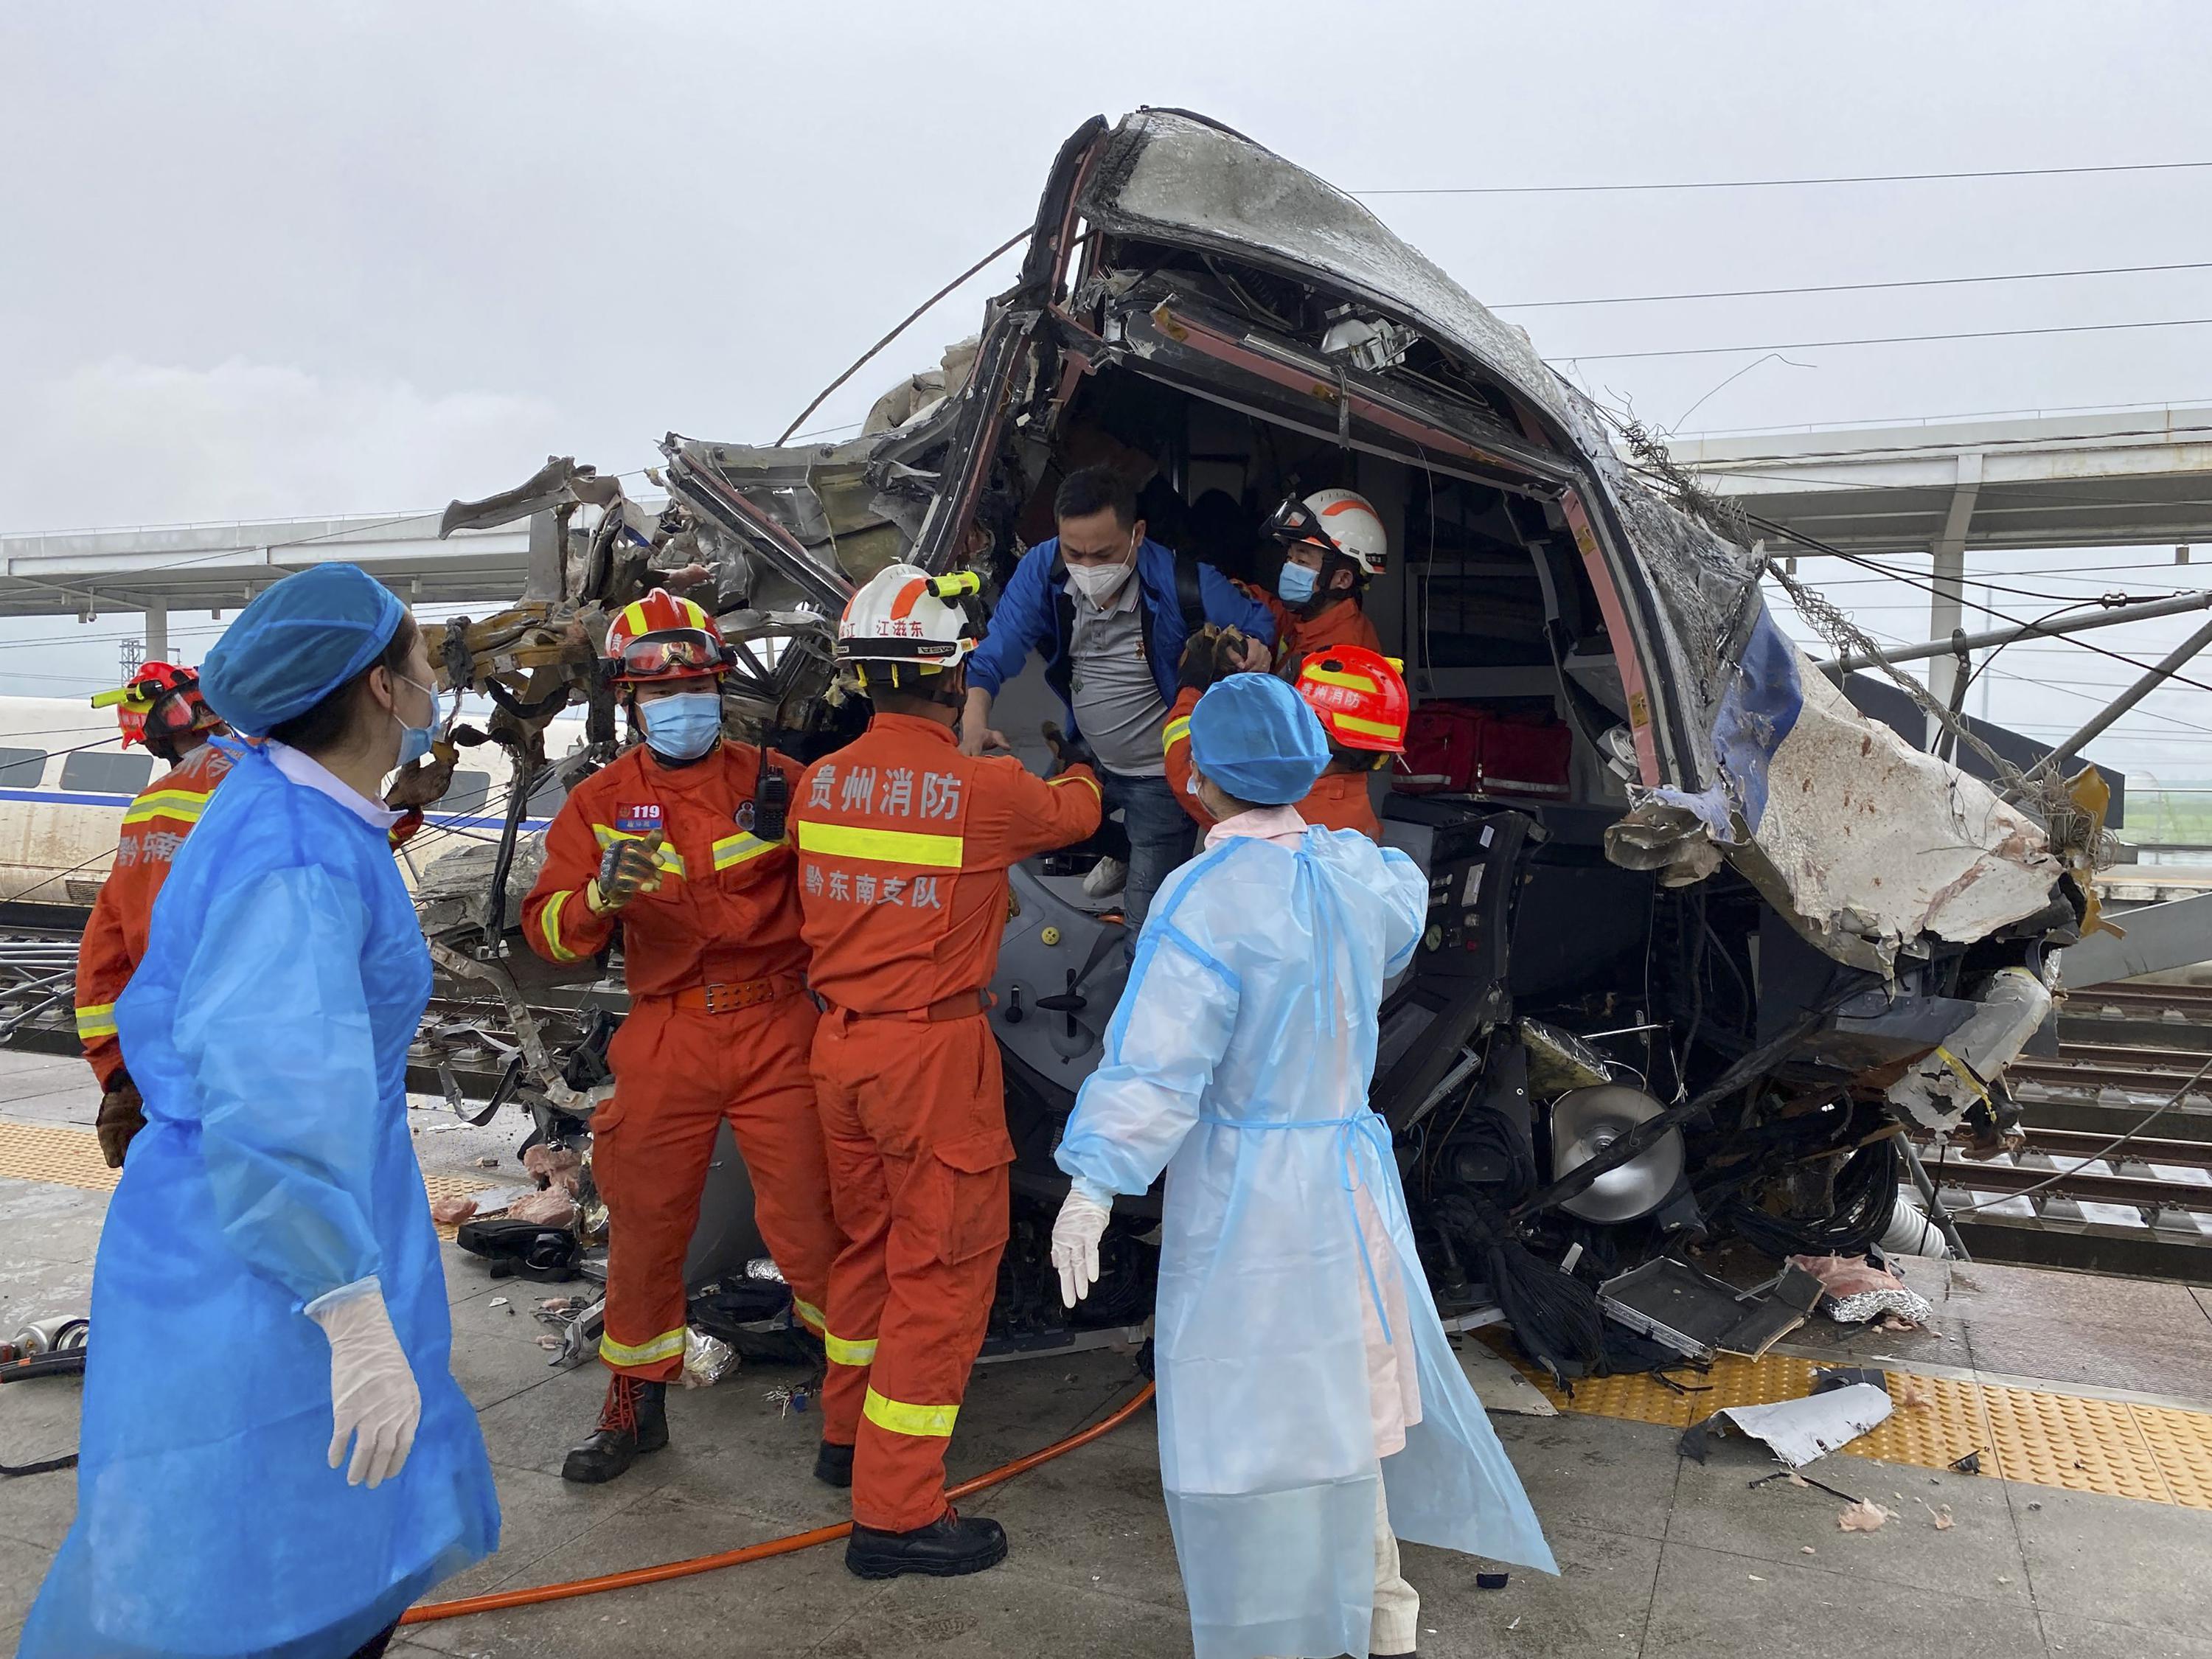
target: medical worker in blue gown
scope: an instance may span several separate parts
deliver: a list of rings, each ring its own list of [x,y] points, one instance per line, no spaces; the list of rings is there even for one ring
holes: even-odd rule
[[[335,1659],[382,1654],[398,1617],[423,1589],[497,1547],[497,1498],[475,1416],[449,1371],[450,1326],[439,1249],[405,1119],[404,1060],[432,985],[427,950],[389,847],[380,778],[426,747],[436,703],[420,633],[399,601],[357,568],[327,564],[280,580],[243,610],[202,668],[204,695],[235,731],[253,735],[182,849],[153,913],[149,951],[118,1004],[116,1021],[146,1115],[107,1212],[94,1280],[77,1514],[24,1627],[22,1659],[149,1659],[158,1655]]]
[[[1097,1247],[1114,1194],[1140,1194],[1166,1170],[1156,1334],[1162,1474],[1199,1659],[1412,1654],[1417,1645],[1419,1598],[1399,1574],[1398,1538],[1556,1571],[1524,1492],[1447,1342],[1417,1257],[1387,1127],[1366,1105],[1383,981],[1409,962],[1424,925],[1428,884],[1410,860],[1356,833],[1308,828],[1294,809],[1330,758],[1321,726],[1288,684],[1249,673],[1218,682],[1190,717],[1194,787],[1217,822],[1203,852],[1162,886],[1140,937],[1132,976],[1056,1155],[1073,1184],[1054,1233],[1054,1256],[1071,1307],[1097,1277]]]

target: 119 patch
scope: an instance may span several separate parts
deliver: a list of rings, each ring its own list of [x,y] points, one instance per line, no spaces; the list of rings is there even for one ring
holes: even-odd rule
[[[622,833],[642,835],[663,829],[663,808],[657,803],[618,804],[616,810],[616,828]]]

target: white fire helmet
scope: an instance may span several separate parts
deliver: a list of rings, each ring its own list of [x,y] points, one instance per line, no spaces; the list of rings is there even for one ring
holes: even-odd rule
[[[1383,574],[1388,564],[1388,538],[1382,521],[1370,503],[1359,493],[1342,488],[1318,491],[1300,501],[1293,498],[1285,502],[1267,527],[1269,536],[1285,543],[1320,543],[1352,560],[1369,578]]]
[[[978,643],[979,628],[959,601],[981,592],[980,577],[969,570],[936,577],[917,566],[901,563],[887,567],[861,586],[848,604],[838,624],[836,658],[840,664],[879,661],[911,663],[925,670],[953,666],[964,659]]]

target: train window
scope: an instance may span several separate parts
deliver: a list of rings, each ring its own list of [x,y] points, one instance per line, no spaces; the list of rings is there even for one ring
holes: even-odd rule
[[[457,770],[453,775],[447,792],[430,810],[437,813],[457,816],[474,816],[483,808],[490,792],[492,780],[489,773],[475,770]]]
[[[60,780],[61,789],[135,796],[150,779],[155,759],[149,755],[82,751],[67,757]]]
[[[39,785],[48,752],[39,749],[5,747],[0,749],[0,787],[23,788],[35,787]]]
[[[557,773],[550,769],[528,799],[526,815],[532,818],[549,818],[557,814],[565,800],[567,792],[561,783]]]

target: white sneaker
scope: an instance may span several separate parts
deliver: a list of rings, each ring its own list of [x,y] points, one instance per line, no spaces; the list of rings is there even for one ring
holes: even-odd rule
[[[1088,897],[1102,899],[1119,892],[1124,888],[1127,873],[1127,865],[1124,860],[1103,856],[1083,879],[1083,890]]]

